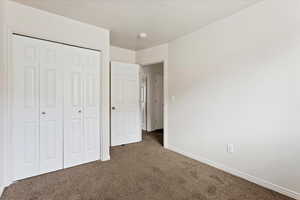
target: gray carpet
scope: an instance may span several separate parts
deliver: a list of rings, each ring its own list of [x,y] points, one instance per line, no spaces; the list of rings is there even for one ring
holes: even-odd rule
[[[239,178],[233,176],[221,171],[175,153],[164,149],[161,144],[161,134],[155,133],[144,135],[144,142],[118,147],[112,148],[111,153],[111,160],[106,162],[99,161],[76,167],[20,181],[12,185],[5,190],[1,200],[291,200],[291,198],[286,197]]]

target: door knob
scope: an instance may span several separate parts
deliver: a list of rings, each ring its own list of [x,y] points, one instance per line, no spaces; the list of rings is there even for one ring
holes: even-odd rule
[[[117,109],[113,106],[112,109],[113,110]]]
[[[40,113],[43,115],[44,115],[47,113],[45,112]]]

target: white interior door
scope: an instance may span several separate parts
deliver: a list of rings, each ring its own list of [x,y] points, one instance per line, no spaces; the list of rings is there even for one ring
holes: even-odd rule
[[[112,62],[111,65],[111,145],[114,146],[136,142],[141,141],[142,137],[140,116],[139,93],[139,65],[133,64],[128,64],[116,62]]]
[[[40,41],[41,45],[40,46],[40,113],[39,111],[40,117],[40,173],[45,173],[61,169],[63,168],[63,86],[63,64],[61,56],[61,46],[57,44],[48,42]]]
[[[31,39],[17,36],[13,36],[13,47],[12,52],[13,56],[12,83],[13,90],[12,91],[12,126],[13,148],[13,179],[17,180],[40,174],[39,173],[39,106],[39,42]]]

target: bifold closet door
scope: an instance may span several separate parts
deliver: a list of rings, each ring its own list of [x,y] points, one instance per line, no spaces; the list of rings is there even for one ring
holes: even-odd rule
[[[12,129],[13,147],[13,170],[14,180],[19,180],[25,178],[60,169],[63,167],[62,158],[62,127],[62,91],[61,87],[62,81],[61,77],[62,73],[60,72],[62,65],[58,57],[59,51],[58,46],[54,44],[29,38],[13,35],[12,62],[13,65],[12,70]]]
[[[13,179],[17,180],[93,161],[100,159],[100,62],[101,56],[100,52],[55,43],[21,36],[13,35],[12,56],[12,88],[11,92],[12,100],[12,129],[13,151]]]
[[[65,88],[64,97],[64,167],[70,167],[100,159],[100,133],[99,126],[100,128],[99,114],[100,96],[99,98],[100,88],[99,78],[100,74],[100,53],[95,51],[86,50],[73,47],[64,47],[66,57],[66,61],[64,83]]]

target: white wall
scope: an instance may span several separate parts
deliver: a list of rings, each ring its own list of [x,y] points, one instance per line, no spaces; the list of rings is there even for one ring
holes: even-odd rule
[[[114,46],[111,46],[110,49],[110,53],[111,61],[115,61],[129,63],[133,64],[136,63],[136,52],[132,50],[122,48]]]
[[[142,68],[143,78],[146,77],[147,81],[147,114],[147,119],[146,117],[147,122],[147,126],[146,130],[148,131],[152,131],[160,129],[163,129],[163,75],[163,63],[158,63],[156,64],[147,65],[143,67]]]
[[[101,111],[102,109],[101,122],[102,131],[101,140],[101,151],[102,155],[101,159],[105,160],[109,159],[109,132],[110,134],[109,125],[109,113],[110,109],[109,104],[109,66],[110,56],[109,31],[105,29],[82,23],[63,17],[22,5],[11,1],[8,1],[6,8],[6,21],[9,31],[33,36],[66,43],[101,50],[102,52],[102,63],[103,63],[101,72],[102,74],[102,102]],[[6,184],[10,184],[10,178],[11,174],[10,169],[10,159],[8,156],[5,161],[6,165],[5,176],[6,174]],[[6,138],[5,144],[9,145],[11,143],[10,138]]]
[[[162,61],[167,62],[168,58],[168,46],[167,44],[163,44],[158,46],[146,49],[140,50],[136,52],[136,62],[141,65],[145,65],[157,63],[162,62]]]
[[[169,43],[169,66],[168,70],[169,104],[169,138],[168,142],[170,148],[221,168],[300,199],[300,155],[300,89],[300,0],[266,0],[234,15]],[[227,144],[234,144],[235,151],[232,155],[226,152]],[[173,95],[175,100],[171,101]]]
[[[1,196],[4,184],[4,180],[3,175],[4,175],[3,171],[4,165],[4,147],[3,149],[4,143],[3,144],[4,135],[4,126],[3,128],[4,122],[3,113],[4,111],[3,106],[4,90],[3,85],[4,85],[3,81],[3,77],[4,63],[4,0],[0,0],[0,114],[1,112],[0,117],[0,196]]]

